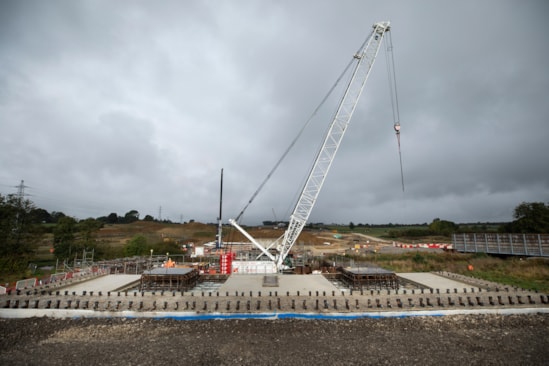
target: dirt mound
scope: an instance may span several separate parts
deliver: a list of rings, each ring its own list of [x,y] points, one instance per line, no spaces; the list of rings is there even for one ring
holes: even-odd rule
[[[326,365],[379,365],[384,364],[407,365],[545,365],[549,354],[549,315],[544,314],[528,315],[474,315],[346,320],[238,320],[180,321],[168,319],[56,319],[40,318],[18,319],[0,319],[2,334],[0,338],[0,365],[151,365],[181,363],[196,365],[287,365],[316,363]]]

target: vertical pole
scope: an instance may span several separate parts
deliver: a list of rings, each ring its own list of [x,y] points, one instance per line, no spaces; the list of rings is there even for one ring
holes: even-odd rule
[[[479,252],[478,251],[476,236],[476,233],[473,233],[473,238],[475,250],[475,253]]]
[[[218,227],[218,228],[217,248],[221,248],[222,246],[222,207],[223,187],[223,169],[221,169],[221,173],[220,192],[220,204],[219,208]]]
[[[24,184],[24,180],[21,180],[21,181],[20,185],[16,186],[18,190],[17,193],[17,202],[16,221],[16,225],[15,229],[17,234],[16,238],[17,242],[17,246],[19,246],[20,232],[20,223],[22,219],[19,214],[22,212],[23,199],[25,195],[24,190],[25,186]]]

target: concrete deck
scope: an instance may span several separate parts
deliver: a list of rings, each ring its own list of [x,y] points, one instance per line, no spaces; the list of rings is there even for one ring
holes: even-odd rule
[[[311,318],[311,316],[322,318],[332,315],[339,319],[343,316],[366,316],[439,315],[457,313],[462,314],[488,312],[499,314],[510,311],[549,311],[549,295],[521,289],[491,284],[487,287],[482,281],[475,285],[468,278],[469,284],[461,283],[459,277],[448,278],[434,273],[400,273],[401,277],[440,291],[394,290],[360,291],[338,291],[332,283],[322,275],[276,275],[280,286],[264,286],[264,275],[233,275],[216,291],[185,291],[169,293],[146,291],[140,294],[136,292],[130,293],[116,290],[140,279],[138,275],[109,275],[61,288],[67,291],[20,291],[0,296],[0,318],[13,317],[52,316],[68,317],[81,316],[89,317],[120,316],[171,317],[185,319],[204,319],[259,318],[272,317],[277,320],[282,316]]]
[[[218,291],[222,293],[228,292],[232,295],[236,292],[262,292],[266,293],[270,292],[287,293],[296,294],[298,291],[303,294],[307,294],[308,292],[325,291],[327,292],[338,291],[338,288],[322,275],[286,275],[282,274],[266,276],[278,276],[278,286],[263,286],[263,280],[264,274],[255,274],[251,275],[243,274],[235,274],[230,276],[226,282],[221,285]],[[141,275],[116,274],[99,277],[92,280],[75,284],[63,289],[72,292],[92,291],[96,292],[101,291],[105,292],[114,291],[140,279]],[[456,281],[431,273],[397,273],[397,276],[430,288],[443,290],[450,289],[458,289],[459,292],[471,287],[470,285]]]
[[[423,272],[421,273],[397,273],[397,277],[398,276],[405,279],[425,286],[429,288],[436,289],[444,290],[449,289],[458,289],[458,291],[462,291],[465,288],[470,288],[471,286],[464,283],[452,280],[432,273]]]
[[[219,291],[223,293],[228,292],[233,295],[236,291],[249,293],[251,290],[255,293],[261,291],[265,293],[272,292],[284,293],[289,292],[293,294],[299,292],[305,294],[309,292],[320,291],[338,291],[337,287],[330,283],[323,275],[285,275],[281,274],[275,275],[266,275],[269,276],[278,276],[278,287],[273,287],[269,286],[263,287],[263,278],[265,275],[258,274],[252,275],[240,274],[236,274],[230,276],[226,282],[220,287]]]
[[[97,292],[101,291],[105,292],[114,291],[131,283],[137,281],[141,278],[141,275],[114,274],[116,275],[108,275],[99,277],[92,280],[86,281],[69,286],[62,290],[73,292],[92,291]]]

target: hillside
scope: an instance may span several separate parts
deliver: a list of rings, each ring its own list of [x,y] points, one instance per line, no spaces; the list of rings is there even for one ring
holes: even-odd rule
[[[171,241],[183,243],[191,242],[197,245],[201,245],[216,240],[217,226],[210,224],[197,223],[173,224],[145,221],[137,221],[129,224],[109,224],[100,229],[97,235],[97,239],[103,242],[113,245],[123,245],[134,236],[139,235],[146,237],[149,242],[153,243],[165,241]],[[344,237],[349,237],[352,235],[346,235],[341,239],[337,239],[333,238],[333,233],[329,231],[310,231],[304,230],[299,237],[297,242],[315,246],[322,245],[326,242],[337,242],[346,241]],[[275,239],[283,235],[284,230],[262,227],[246,228],[250,234],[255,238],[267,239],[268,238]],[[230,242],[248,241],[240,232],[228,225],[223,226],[223,235],[224,241]]]
[[[145,237],[152,243],[165,241],[188,242],[193,242],[199,244],[215,240],[216,230],[216,226],[199,223],[173,224],[163,223],[148,221],[138,221],[128,224],[108,224],[101,228],[97,234],[97,239],[112,245],[120,244],[124,244],[133,237],[137,235],[141,235]]]
[[[176,224],[142,221],[137,221],[129,224],[113,224],[105,225],[97,234],[97,240],[115,249],[123,247],[133,236],[140,235],[145,237],[150,244],[161,243],[187,244],[192,242],[196,247],[216,240],[217,226],[213,224],[194,223]],[[313,255],[328,254],[341,254],[347,249],[356,245],[367,246],[373,249],[389,245],[384,240],[358,233],[345,233],[337,235],[331,230],[306,230],[301,233],[297,241],[295,249],[301,248],[309,250]],[[267,227],[250,227],[245,229],[255,238],[275,240],[284,234],[284,230]],[[223,230],[223,239],[224,243],[233,242],[249,242],[240,232],[229,225],[224,225]]]

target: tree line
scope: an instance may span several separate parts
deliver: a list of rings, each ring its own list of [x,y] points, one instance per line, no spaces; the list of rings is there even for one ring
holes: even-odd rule
[[[140,220],[140,213],[136,210],[130,210],[122,216],[115,213],[99,217],[80,220],[60,212],[52,211],[51,213],[44,209],[36,207],[32,201],[13,194],[7,195],[0,194],[0,273],[19,273],[24,272],[30,262],[34,257],[37,249],[46,234],[51,234],[53,238],[53,248],[55,256],[61,260],[71,258],[85,250],[88,251],[95,250],[96,258],[118,256],[132,253],[131,248],[127,254],[122,250],[118,252],[106,253],[109,249],[99,243],[96,238],[98,232],[105,224],[128,224]],[[160,251],[169,251],[170,247],[163,245],[156,245]],[[157,221],[151,215],[147,215],[142,219],[146,221]],[[163,220],[162,223],[173,223],[169,220]]]
[[[95,218],[96,221],[106,224],[127,224],[140,220],[140,213],[136,210],[131,210],[120,216],[114,212],[108,215]],[[68,216],[61,212],[52,211],[51,213],[44,209],[38,208],[31,209],[31,215],[34,217],[35,221],[46,224],[55,224],[62,218]],[[141,220],[146,221],[159,221],[150,215],[147,215]],[[161,220],[165,223],[173,223],[169,220]]]
[[[524,202],[517,206],[514,210],[513,216],[514,221],[500,224],[494,231],[501,233],[549,233],[549,205],[539,202],[534,202],[530,203]],[[388,236],[393,238],[402,237],[422,237],[435,235],[449,237],[454,233],[465,232],[485,232],[489,231],[486,224],[474,225],[467,224],[465,225],[446,220],[436,218],[425,228],[413,228],[402,230],[388,230]]]

